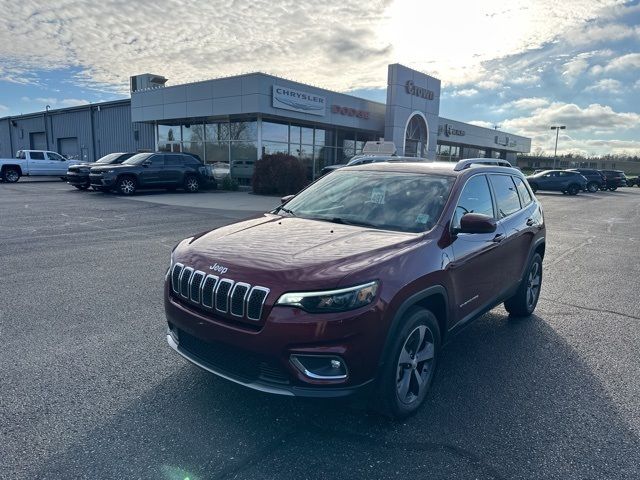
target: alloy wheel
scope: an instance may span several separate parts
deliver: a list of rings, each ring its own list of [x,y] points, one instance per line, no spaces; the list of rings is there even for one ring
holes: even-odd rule
[[[191,192],[194,192],[198,190],[199,186],[198,180],[195,178],[189,178],[186,183],[187,190]]]
[[[396,382],[398,399],[403,403],[408,405],[413,403],[420,399],[422,393],[427,387],[429,382],[429,378],[433,371],[435,350],[434,337],[430,329],[424,325],[419,325],[407,336],[398,359],[397,370],[397,378]]]
[[[120,190],[122,193],[127,195],[133,193],[135,189],[135,183],[130,179],[123,179],[120,183]]]
[[[532,266],[529,273],[528,278],[526,298],[527,306],[531,310],[536,303],[540,290],[541,276],[540,265],[537,261]]]
[[[6,171],[4,177],[5,175],[5,180],[10,183],[18,182],[19,176],[18,172],[12,169]]]

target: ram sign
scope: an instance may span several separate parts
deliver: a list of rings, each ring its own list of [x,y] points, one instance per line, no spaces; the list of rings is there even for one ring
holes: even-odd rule
[[[326,97],[273,84],[272,105],[275,108],[285,109],[319,116],[325,116]]]

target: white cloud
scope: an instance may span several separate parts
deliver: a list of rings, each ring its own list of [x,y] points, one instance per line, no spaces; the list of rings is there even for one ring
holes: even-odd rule
[[[634,69],[640,69],[640,53],[632,53],[624,55],[615,58],[603,66],[600,65],[596,65],[591,68],[591,73],[596,74],[615,72],[622,72]]]
[[[467,122],[467,123],[486,128],[494,128],[494,124],[491,122],[479,120],[471,120],[473,121]]]
[[[3,113],[9,111],[9,107],[6,106],[2,104],[0,104],[0,113]]]
[[[539,97],[531,97],[529,98],[524,98],[512,101],[502,106],[501,110],[513,108],[513,109],[530,111],[538,109],[547,106],[550,102],[548,99]]]
[[[501,124],[504,130],[510,131],[532,137],[539,135],[546,135],[552,125],[567,125],[566,133],[575,132],[592,132],[596,130],[611,132],[636,128],[640,125],[640,114],[632,112],[615,112],[610,106],[595,104],[582,108],[575,104],[556,102],[544,108],[539,108],[529,115],[505,120]]]
[[[53,97],[39,97],[33,98],[26,96],[20,97],[23,102],[42,104],[43,106],[48,105],[52,107],[59,107],[59,108],[76,106],[83,105],[90,103],[89,101],[84,99],[68,98],[60,99]]]
[[[617,23],[610,23],[602,25],[587,23],[567,33],[565,37],[572,45],[582,45],[597,44],[606,41],[617,41],[630,38],[640,38],[640,28]]]
[[[638,80],[637,80],[633,86],[633,89],[640,89],[640,79]]]
[[[475,95],[479,92],[478,90],[473,88],[471,88],[467,89],[456,90],[450,95],[453,97],[459,96],[462,97],[470,97]]]
[[[623,92],[624,88],[623,84],[619,81],[611,78],[606,78],[598,81],[594,84],[586,88],[585,87],[585,92],[601,92],[613,94],[619,94]]]
[[[70,107],[74,106],[85,105],[89,103],[89,101],[84,99],[66,98],[59,101],[60,106],[65,107]]]

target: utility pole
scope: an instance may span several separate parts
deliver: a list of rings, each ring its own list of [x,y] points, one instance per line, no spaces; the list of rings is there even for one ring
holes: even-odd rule
[[[551,126],[551,130],[556,130],[556,136],[554,154],[554,159],[553,168],[556,169],[557,151],[558,139],[559,135],[559,131],[566,128],[565,124],[561,126]]]

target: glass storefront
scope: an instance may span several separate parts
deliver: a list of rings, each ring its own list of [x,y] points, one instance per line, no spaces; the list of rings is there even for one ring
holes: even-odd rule
[[[177,125],[157,124],[158,151],[181,151],[196,154],[206,163],[228,162],[233,177],[246,184],[252,176],[255,162],[264,154],[286,153],[298,157],[305,167],[309,180],[315,179],[324,166],[346,162],[355,155],[361,153],[365,142],[380,137],[375,133],[335,128],[317,127],[268,119],[258,122],[257,118],[247,120],[211,121]],[[258,130],[261,124],[261,152],[258,152]]]

